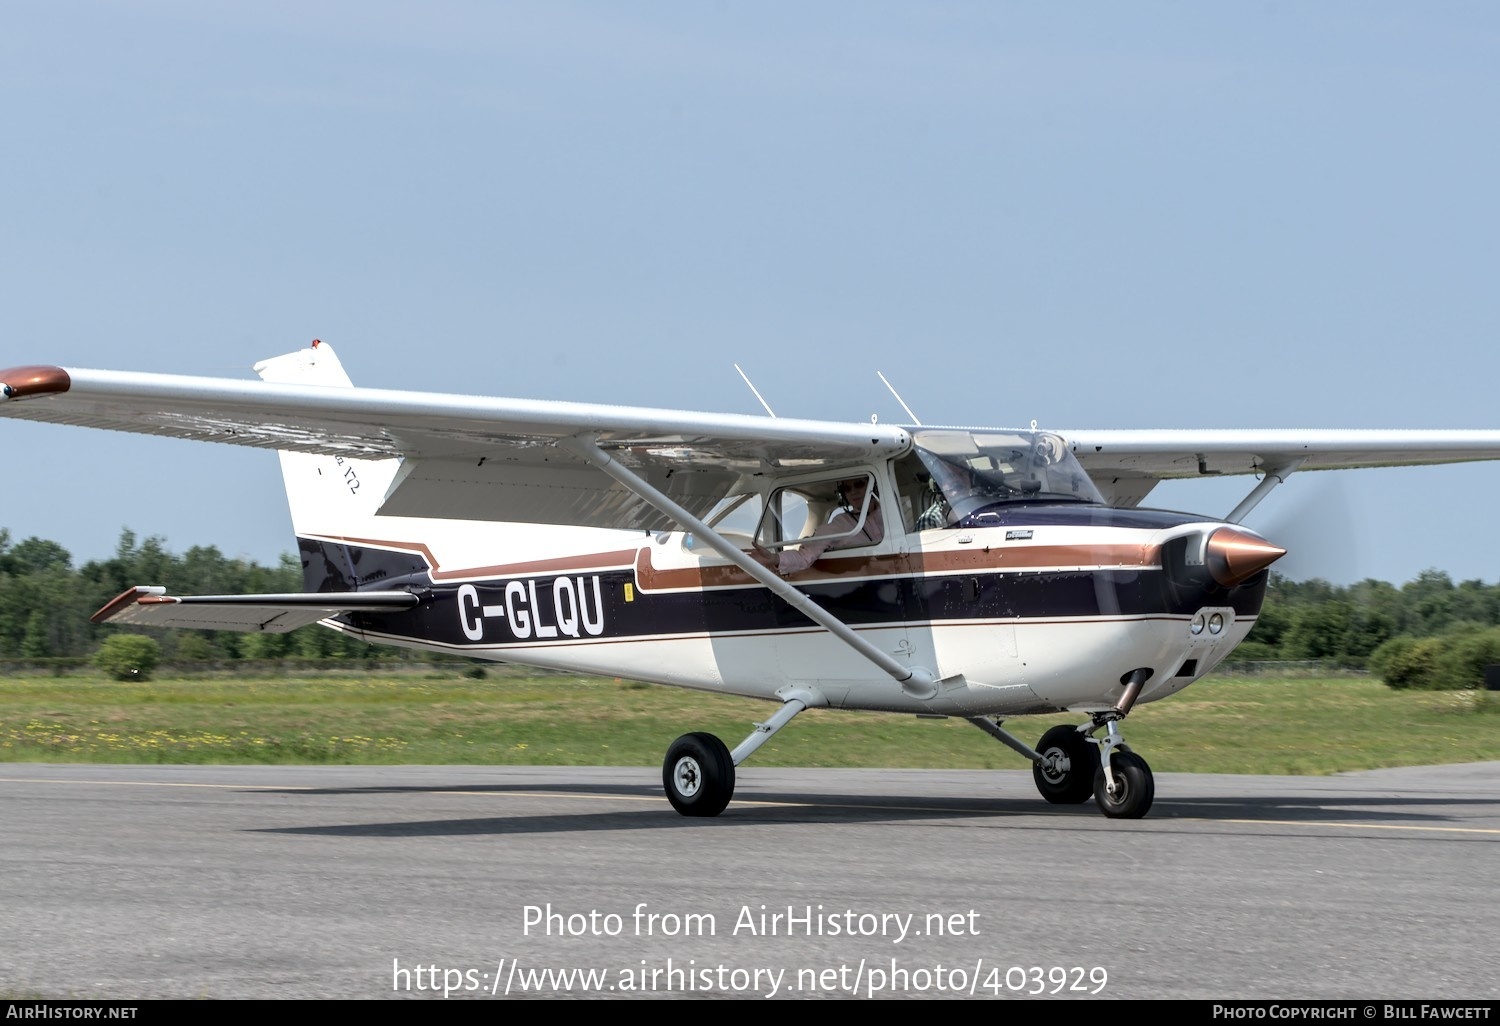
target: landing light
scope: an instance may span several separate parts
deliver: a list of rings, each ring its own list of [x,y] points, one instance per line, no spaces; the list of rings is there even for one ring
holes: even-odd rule
[[[1200,613],[1192,621],[1190,627],[1190,631],[1192,635],[1197,636],[1203,632],[1205,625],[1205,617]]]
[[[1217,635],[1222,632],[1224,625],[1224,619],[1221,613],[1215,613],[1210,618],[1208,622],[1208,627],[1211,634]]]

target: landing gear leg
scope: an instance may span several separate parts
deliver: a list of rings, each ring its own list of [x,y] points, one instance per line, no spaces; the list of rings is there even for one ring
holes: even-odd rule
[[[1079,804],[1087,801],[1094,793],[1094,780],[1100,764],[1099,750],[1096,743],[1077,727],[1057,726],[1046,732],[1036,746],[1044,761],[1033,763],[1034,781],[1041,796],[1049,802],[1056,804]]]
[[[764,723],[758,723],[748,737],[731,753],[723,741],[713,734],[698,732],[682,735],[669,747],[663,766],[663,783],[669,802],[681,815],[695,817],[711,817],[719,815],[727,806],[734,793],[736,767],[800,712],[812,705],[826,705],[826,700],[814,691],[798,688],[779,693],[784,705]]]
[[[1143,818],[1149,810],[1154,799],[1154,776],[1144,759],[1132,752],[1124,751],[1115,753],[1108,774],[1102,765],[1096,774],[1094,784],[1095,802],[1103,814],[1112,818]]]
[[[1154,778],[1149,765],[1126,745],[1119,730],[1120,715],[1114,710],[1094,715],[1092,725],[1084,727],[1057,726],[1047,731],[1038,743],[1033,764],[1034,781],[1043,798],[1054,804],[1080,804],[1093,797],[1102,814],[1112,818],[1141,818],[1148,812],[1154,799]],[[1103,737],[1093,736],[1102,728],[1105,732]]]
[[[1154,799],[1154,777],[1145,760],[1128,749],[1118,725],[1130,711],[1152,671],[1144,668],[1130,672],[1122,681],[1126,688],[1115,708],[1093,714],[1089,725],[1076,727],[1058,726],[1047,731],[1032,751],[994,723],[976,716],[969,720],[1031,760],[1035,783],[1042,797],[1053,804],[1081,804],[1092,795],[1101,812],[1111,818],[1141,818],[1149,811]],[[1094,736],[1103,729],[1103,737]]]
[[[1047,731],[1033,750],[1003,728],[999,722],[977,716],[967,718],[971,723],[1013,749],[1032,762],[1035,785],[1043,798],[1052,804],[1082,804],[1094,795],[1096,775],[1101,765],[1101,748],[1106,744],[1120,744],[1116,730],[1115,741],[1099,741],[1090,736],[1103,722],[1097,719],[1092,725],[1079,727],[1057,726]]]

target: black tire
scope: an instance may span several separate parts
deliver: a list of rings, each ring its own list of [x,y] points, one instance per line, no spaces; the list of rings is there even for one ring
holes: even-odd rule
[[[1108,790],[1102,765],[1096,772],[1094,787],[1095,802],[1106,817],[1134,819],[1144,817],[1151,807],[1154,799],[1154,777],[1145,760],[1132,752],[1116,749],[1111,758],[1111,766],[1117,787],[1113,795]]]
[[[711,817],[719,815],[731,800],[735,784],[735,767],[728,748],[719,738],[709,733],[696,732],[682,735],[670,746],[663,764],[663,783],[669,801],[681,815],[696,817]]]
[[[1038,743],[1036,750],[1045,757],[1056,755],[1067,761],[1069,767],[1063,770],[1045,769],[1041,765],[1033,764],[1033,774],[1038,791],[1044,799],[1053,804],[1080,804],[1087,801],[1094,793],[1094,777],[1099,765],[1098,747],[1090,742],[1075,727],[1059,726],[1047,731]]]

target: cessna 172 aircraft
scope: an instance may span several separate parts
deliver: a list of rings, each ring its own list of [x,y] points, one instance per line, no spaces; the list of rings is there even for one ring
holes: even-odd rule
[[[1030,761],[1041,797],[1058,805],[1094,801],[1106,817],[1139,818],[1153,805],[1154,779],[1146,762],[1125,744],[1120,725],[1136,706],[1175,694],[1216,667],[1257,622],[1271,564],[1285,552],[1238,521],[1292,471],[1500,459],[1500,431],[1058,431],[892,426],[355,388],[329,345],[319,344],[255,365],[261,382],[31,365],[0,371],[0,416],[277,449],[304,571],[304,593],[232,596],[169,595],[160,584],[132,588],[93,617],[112,624],[283,632],[314,622],[374,642],[768,699],[780,707],[733,748],[707,732],[686,733],[669,746],[662,771],[667,799],[684,816],[718,816],[733,797],[736,767],[805,708],[829,707],[966,719]],[[1157,481],[1205,473],[1254,477],[1244,501],[1222,518],[1138,508]],[[1033,748],[1002,726],[1006,717],[1076,713],[1079,723],[1048,730]]]

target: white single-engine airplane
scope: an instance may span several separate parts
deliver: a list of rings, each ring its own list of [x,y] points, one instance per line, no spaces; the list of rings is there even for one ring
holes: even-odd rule
[[[1155,796],[1150,767],[1124,743],[1119,725],[1136,705],[1172,696],[1216,667],[1254,626],[1279,548],[1237,522],[1292,471],[1500,459],[1500,431],[1059,431],[892,426],[355,388],[329,345],[319,344],[255,365],[262,382],[29,365],[0,371],[0,416],[278,449],[304,572],[303,594],[175,596],[159,585],[129,589],[93,617],[99,623],[283,632],[314,622],[374,642],[768,699],[781,707],[732,750],[711,733],[686,733],[670,745],[662,770],[667,799],[684,816],[716,816],[732,800],[737,766],[806,707],[826,707],[964,718],[1031,761],[1039,793],[1052,804],[1095,802],[1107,817],[1143,817]],[[1242,502],[1223,519],[1136,507],[1160,479],[1236,473],[1259,477]],[[1072,712],[1083,722],[1048,730],[1033,749],[1001,726],[1004,717]],[[796,549],[816,531],[827,548],[809,567],[782,572],[776,553]],[[844,508],[845,485],[863,501]]]

